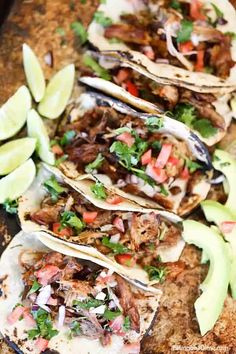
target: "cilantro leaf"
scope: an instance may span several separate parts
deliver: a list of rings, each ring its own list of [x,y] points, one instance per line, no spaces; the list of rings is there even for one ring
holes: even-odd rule
[[[102,240],[102,244],[107,247],[111,249],[112,250],[114,254],[122,254],[126,253],[131,251],[126,247],[123,244],[110,242],[110,241],[108,237],[103,237]]]
[[[195,109],[192,105],[183,103],[181,104],[176,105],[176,107],[174,111],[174,117],[178,120],[185,124],[189,127],[192,128],[193,121],[197,118],[196,117]]]
[[[55,32],[59,34],[61,36],[65,36],[66,33],[65,32],[64,28],[60,27],[56,28]]]
[[[184,20],[181,21],[181,26],[179,30],[178,29],[177,38],[177,42],[180,43],[186,42],[190,40],[192,32],[193,32],[193,22],[189,21],[184,19]]]
[[[201,168],[201,165],[198,163],[194,161],[189,160],[191,159],[186,159],[186,166],[188,169],[190,173],[192,173],[196,171],[196,170]]]
[[[52,175],[49,179],[44,182],[44,186],[50,194],[51,195],[51,199],[55,202],[58,200],[58,196],[67,190],[65,188],[61,186],[60,186],[55,177],[55,176]]]
[[[106,191],[103,184],[101,183],[102,182],[96,181],[96,183],[91,186],[91,190],[97,199],[105,200],[107,197]]]
[[[164,267],[159,267],[159,268],[152,266],[145,266],[144,269],[148,274],[149,278],[149,280],[159,280],[160,284],[161,283],[165,280],[166,272],[166,268]]]
[[[90,298],[92,299],[87,299],[84,301],[74,300],[73,302],[73,306],[74,306],[84,309],[89,309],[93,307],[93,308],[100,307],[98,306],[103,305],[104,302],[101,300]]]
[[[78,21],[74,21],[76,22],[71,23],[71,29],[74,31],[75,35],[79,37],[81,45],[82,45],[86,42],[88,38],[88,34],[82,23]]]
[[[74,130],[70,130],[66,132],[65,132],[63,136],[60,140],[60,145],[63,146],[68,145],[73,140],[76,135],[76,132]]]
[[[236,40],[236,33],[234,32],[225,32],[224,34],[229,36],[234,40]]]
[[[81,334],[81,327],[79,322],[75,320],[69,325],[70,329],[70,338],[74,337],[72,336],[77,336]]]
[[[193,128],[199,132],[204,138],[208,138],[216,134],[218,130],[212,124],[209,120],[205,119],[199,119],[194,122],[193,124]]]
[[[84,65],[88,66],[89,67],[100,77],[105,80],[111,81],[111,77],[107,70],[99,65],[90,55],[86,54],[83,57],[83,61]]]
[[[105,15],[103,11],[96,11],[94,14],[94,21],[101,25],[105,27],[110,26],[112,23],[112,19],[106,16]]]
[[[114,311],[113,311],[106,309],[103,315],[103,317],[107,320],[113,320],[120,315],[121,315],[121,311],[120,310]]]
[[[147,125],[148,130],[152,132],[158,130],[163,127],[163,118],[158,117],[154,116],[150,116],[152,117],[147,118],[145,122],[146,127]]]
[[[168,196],[169,194],[169,193],[166,189],[162,183],[160,186],[160,193],[164,195],[164,196]]]
[[[6,199],[4,203],[3,202],[3,207],[6,211],[7,213],[12,214],[17,214],[18,206],[18,202],[19,201],[15,200]]]
[[[65,154],[59,158],[55,161],[55,166],[57,167],[58,166],[66,160],[67,160],[68,156],[69,155]]]
[[[48,340],[55,336],[59,333],[58,330],[53,329],[53,326],[51,316],[49,313],[42,309],[38,309],[40,310],[34,311],[32,313],[37,325],[37,328],[28,331],[28,335],[29,339],[34,339],[40,336],[40,337],[44,338]]]
[[[181,5],[179,1],[177,0],[172,0],[170,3],[170,7],[176,10],[181,11]]]
[[[33,284],[27,295],[28,296],[36,292],[40,289],[42,285],[41,285],[36,281],[38,280],[34,280]]]
[[[124,322],[122,326],[123,331],[126,332],[130,330],[131,326],[130,317],[128,316],[126,316],[124,320]]]
[[[217,17],[218,18],[223,18],[224,16],[223,12],[213,3],[211,3],[212,6],[214,10]]]
[[[95,170],[101,166],[104,160],[104,158],[101,153],[99,153],[94,161],[88,164],[85,168],[86,173],[91,173]]]
[[[79,219],[74,212],[69,211],[65,211],[61,214],[61,218],[60,223],[62,227],[68,227],[68,226],[73,228],[77,231],[81,231],[85,226],[84,222]]]

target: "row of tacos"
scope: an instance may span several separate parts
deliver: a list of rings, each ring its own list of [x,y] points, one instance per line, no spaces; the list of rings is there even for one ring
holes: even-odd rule
[[[90,58],[96,59],[108,75],[104,79],[82,71],[79,82],[92,88],[70,103],[58,129],[52,145],[60,163],[56,168],[43,163],[33,184],[19,200],[19,219],[23,232],[16,236],[0,259],[1,303],[0,332],[21,353],[39,353],[48,348],[54,353],[74,352],[87,353],[140,353],[140,341],[150,329],[160,302],[161,292],[157,287],[166,276],[174,280],[185,267],[180,257],[185,245],[182,235],[182,217],[190,214],[207,196],[213,183],[223,178],[214,169],[206,145],[213,146],[224,137],[234,115],[231,105],[235,86],[235,39],[233,35],[236,21],[236,12],[228,1],[164,1],[121,0],[115,9],[113,0],[106,0],[99,7],[95,17],[88,30],[89,41],[97,51],[90,51]]]

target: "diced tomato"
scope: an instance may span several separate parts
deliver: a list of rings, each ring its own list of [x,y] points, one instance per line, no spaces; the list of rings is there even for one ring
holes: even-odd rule
[[[193,43],[190,41],[186,41],[188,42],[180,43],[179,44],[179,48],[180,52],[185,53],[187,53],[193,50],[194,48]]]
[[[64,154],[64,153],[61,147],[59,146],[61,145],[56,144],[51,147],[51,151],[56,155],[60,155],[59,156]]]
[[[46,350],[48,346],[49,341],[41,337],[40,337],[36,340],[35,345],[36,346],[39,351],[40,349],[40,353]]]
[[[123,68],[119,70],[117,76],[116,74],[115,81],[119,84],[120,84],[127,80],[129,78],[130,74],[129,70],[125,68]]]
[[[168,160],[168,164],[169,163],[175,166],[179,164],[180,160],[177,158],[173,156],[170,156]]]
[[[130,267],[134,266],[135,265],[135,261],[133,256],[130,254],[119,254],[115,255],[115,258],[118,263],[122,265],[124,265]]]
[[[151,162],[152,158],[152,149],[150,149],[144,153],[141,158],[141,163],[142,165],[146,165]]]
[[[135,139],[129,132],[125,132],[121,134],[116,137],[116,139],[123,142],[129,146],[127,147],[131,147],[134,144],[135,140]]]
[[[23,314],[24,319],[27,326],[32,327],[36,327],[36,322],[33,317],[29,312],[25,311]]]
[[[170,144],[163,144],[160,152],[157,158],[155,165],[155,167],[162,168],[160,169],[164,168],[171,154],[172,149],[172,145]]]
[[[83,221],[86,223],[93,223],[95,220],[98,214],[98,212],[84,212],[83,215]]]
[[[236,222],[232,221],[224,221],[226,222],[222,222],[220,225],[220,229],[223,234],[227,234],[232,232],[236,224]]]
[[[197,61],[195,65],[195,70],[200,72],[204,70],[204,50],[198,50],[197,53]]]
[[[73,235],[73,231],[72,228],[68,227],[62,227],[60,223],[54,223],[53,226],[53,232],[61,236],[65,236],[68,237]]]
[[[125,354],[139,354],[141,349],[140,347],[140,343],[138,342],[136,343],[124,344],[122,353]]]
[[[22,315],[23,315],[26,310],[26,308],[22,306],[18,306],[16,307],[15,307],[11,313],[7,316],[7,320],[10,325],[12,325],[19,320]]]
[[[132,95],[136,97],[140,96],[139,95],[138,89],[136,85],[129,80],[130,81],[126,81],[125,86],[126,84],[126,90]]]
[[[106,200],[107,203],[114,205],[121,204],[119,203],[123,202],[123,198],[122,197],[117,195],[112,195],[114,196],[108,196]]]
[[[125,230],[123,221],[120,217],[116,217],[113,221],[113,225],[121,232],[124,232]]]
[[[49,282],[56,274],[60,272],[60,271],[59,267],[53,265],[47,264],[49,265],[46,265],[42,268],[39,270],[35,272],[35,276],[38,278],[38,282],[44,286],[46,286]]]
[[[190,175],[188,168],[185,166],[180,175],[180,178],[185,179],[189,179]]]
[[[167,179],[167,175],[165,170],[154,166],[152,163],[149,163],[147,166],[146,170],[146,174],[150,177],[154,179],[157,183],[162,183]]]
[[[202,3],[198,0],[191,0],[190,5],[190,15],[192,19],[197,20],[206,20],[206,16],[203,12],[203,7]]]

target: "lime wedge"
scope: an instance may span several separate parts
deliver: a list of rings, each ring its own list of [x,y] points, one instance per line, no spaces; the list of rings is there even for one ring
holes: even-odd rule
[[[37,144],[36,149],[37,153],[41,159],[43,161],[49,164],[54,164],[55,162],[55,158],[53,153],[51,152],[50,147],[50,140],[45,126],[43,121],[37,112],[33,109],[29,111],[27,118],[27,125],[28,135],[32,138],[38,139],[37,140]]]
[[[45,91],[45,80],[43,72],[38,59],[33,51],[27,44],[23,44],[23,61],[24,69],[29,88],[36,102],[40,102],[44,95]]]
[[[0,175],[5,175],[13,171],[14,170],[27,160],[29,159],[29,158],[33,153],[35,149],[36,145],[36,139],[30,138],[21,138],[23,139],[19,139],[11,141],[7,143],[6,143],[0,147]]]
[[[26,86],[21,86],[12,97],[10,97],[6,103],[0,108],[0,140],[4,140],[9,138],[13,136],[22,128],[25,123],[27,116],[27,114],[31,107],[31,97],[29,92]]]
[[[38,107],[38,110],[41,115],[51,119],[55,119],[59,117],[65,109],[72,92],[75,74],[75,69],[73,64],[67,66],[55,74],[51,80],[46,88],[46,91],[44,96]]]
[[[0,180],[0,203],[4,203],[7,199],[14,200],[21,196],[29,187],[33,181],[36,174],[36,168],[34,163],[32,159],[29,159],[11,173],[5,177]]]

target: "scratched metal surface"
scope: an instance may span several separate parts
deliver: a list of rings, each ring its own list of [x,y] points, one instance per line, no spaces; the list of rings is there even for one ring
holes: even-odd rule
[[[40,60],[47,78],[60,68],[68,63],[75,62],[78,69],[81,63],[81,49],[70,28],[70,23],[78,19],[85,25],[88,24],[99,0],[87,0],[85,5],[78,0],[74,1],[66,0],[24,0],[18,1],[14,9],[2,27],[0,39],[0,105],[22,84],[25,83],[24,74],[22,67],[21,49],[22,43],[26,42],[33,47]],[[195,354],[218,353],[222,352],[220,348],[225,348],[224,353],[236,354],[236,307],[234,302],[229,296],[226,300],[224,310],[213,331],[202,338],[199,334],[198,328],[194,313],[193,304],[199,294],[198,287],[206,272],[205,268],[200,265],[200,253],[193,247],[187,246],[182,257],[186,264],[186,270],[179,276],[175,282],[165,282],[163,286],[163,298],[153,330],[150,336],[144,339],[141,354],[164,354],[173,353],[180,354],[189,353],[192,346]],[[0,207],[0,254],[11,239],[19,230],[19,225],[16,217],[7,215]],[[11,354],[15,352],[0,339],[0,354]],[[53,56],[53,68],[47,66],[43,57],[50,52]],[[66,35],[62,37],[55,31],[59,27],[65,28]],[[227,139],[234,139],[236,134],[235,128],[235,133]],[[226,146],[230,143],[226,140]],[[177,348],[182,345],[182,349]],[[119,3],[114,0],[115,4]]]

